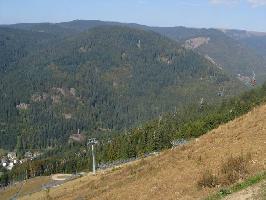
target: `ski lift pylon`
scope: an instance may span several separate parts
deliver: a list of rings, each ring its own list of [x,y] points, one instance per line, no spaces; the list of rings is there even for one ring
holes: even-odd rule
[[[254,71],[253,72],[253,76],[251,80],[251,84],[252,86],[256,86],[256,75]]]

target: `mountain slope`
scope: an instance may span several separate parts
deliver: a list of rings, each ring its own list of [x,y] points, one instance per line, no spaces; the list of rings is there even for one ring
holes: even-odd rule
[[[234,39],[239,41],[248,46],[254,50],[259,54],[265,57],[266,59],[266,33],[260,32],[253,32],[241,30],[223,30],[227,35]]]
[[[148,30],[148,26],[130,23],[131,24],[125,23],[114,22],[95,20],[73,20],[73,21],[57,23],[24,23],[18,24],[4,25],[0,25],[0,27],[6,27],[16,29],[32,31],[39,32],[43,32],[50,33],[59,36],[64,36],[84,32],[97,27],[104,26],[124,26],[128,27],[141,29],[146,30]]]
[[[192,103],[198,103],[202,97],[206,103],[222,101],[223,97],[217,95],[221,87],[225,88],[225,97],[229,97],[238,93],[244,89],[238,81],[223,72],[209,61],[196,53],[178,46],[174,41],[154,33],[125,27],[107,26],[97,28],[63,39],[53,40],[44,47],[37,50],[25,57],[10,71],[4,74],[0,90],[4,96],[0,99],[1,121],[1,138],[8,138],[8,142],[1,142],[1,146],[9,149],[16,147],[20,149],[36,148],[59,145],[67,142],[70,134],[79,128],[89,132],[89,136],[96,135],[101,137],[98,133],[100,128],[115,131],[127,129],[164,112],[170,112]]]
[[[77,180],[71,181],[59,187],[50,190],[49,196],[55,199],[74,199],[78,198],[93,199],[191,199],[200,199],[220,188],[207,189],[209,188],[202,189],[198,187],[198,182],[206,170],[211,170],[211,172],[218,175],[221,169],[226,161],[239,156],[249,155],[249,159],[246,164],[247,174],[249,176],[265,170],[266,154],[266,148],[265,144],[266,136],[266,114],[266,106],[264,105],[254,109],[249,113],[226,124],[195,140],[184,146],[171,150],[166,151],[157,156],[145,159],[113,170],[100,172],[95,176],[89,175]],[[40,192],[21,198],[22,199],[41,199],[46,193]]]
[[[65,37],[74,34],[78,33],[79,31],[74,29],[62,26],[57,25],[59,24],[49,23],[19,23],[21,24],[4,25],[0,25],[0,28],[8,28],[17,30],[21,30],[33,32],[50,34],[57,37]]]
[[[184,44],[192,39],[196,40],[202,38],[206,39],[207,41],[201,45],[193,47],[192,48],[204,55],[206,55],[213,59],[215,62],[234,75],[241,74],[247,76],[251,76],[253,71],[258,74],[262,73],[265,75],[266,64],[266,60],[258,53],[244,44],[228,36],[221,31],[214,29],[197,29],[181,27],[174,28],[154,28],[153,30],[169,37]],[[265,77],[261,79],[264,81]]]
[[[0,55],[1,58],[0,63],[0,73],[5,72],[14,66],[18,64],[21,59],[27,56],[38,49],[42,48],[46,45],[48,41],[56,39],[53,36],[46,33],[38,33],[33,31],[15,30],[10,28],[6,28],[0,27],[0,50],[1,48]]]
[[[193,40],[197,40],[201,38],[207,39],[209,41],[193,49],[215,62],[228,72],[235,76],[238,74],[249,77],[253,75],[253,70],[258,76],[257,78],[259,83],[263,83],[265,79],[266,60],[263,53],[266,49],[264,44],[265,36],[261,35],[253,34],[254,37],[245,38],[241,37],[243,41],[239,41],[239,38],[235,36],[236,32],[242,36],[244,34],[240,31],[231,32],[227,31],[214,29],[203,29],[180,27],[152,27],[136,24],[130,24],[114,22],[109,22],[93,20],[73,20],[75,21],[52,24],[43,23],[39,24],[22,24],[10,25],[9,27],[37,31],[43,30],[48,33],[53,33],[60,37],[65,36],[68,31],[69,35],[101,26],[124,26],[144,30],[151,30],[175,40],[181,44],[184,44]],[[52,26],[54,30],[53,32]]]

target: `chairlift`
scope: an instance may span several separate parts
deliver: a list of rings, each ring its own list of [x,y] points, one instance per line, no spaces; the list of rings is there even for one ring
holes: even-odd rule
[[[99,142],[95,139],[97,138],[90,138],[92,139],[88,139],[87,145],[91,145],[96,144]]]
[[[138,40],[137,46],[140,50],[141,46],[141,40]]]
[[[201,98],[200,103],[200,107],[199,108],[200,110],[203,109],[204,103],[204,98]]]
[[[203,105],[204,101],[204,98],[201,98],[200,103],[200,105]]]

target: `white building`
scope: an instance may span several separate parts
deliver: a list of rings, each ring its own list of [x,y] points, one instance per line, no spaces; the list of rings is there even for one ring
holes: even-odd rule
[[[2,162],[2,166],[5,167],[7,166],[7,163],[6,162]]]
[[[17,159],[16,152],[8,152],[7,157],[10,161],[11,159],[12,161]]]
[[[11,161],[7,167],[6,166],[7,170],[12,170],[13,166],[14,168],[14,163],[12,162]]]
[[[33,158],[33,153],[29,151],[27,151],[24,156],[25,158],[29,159]]]

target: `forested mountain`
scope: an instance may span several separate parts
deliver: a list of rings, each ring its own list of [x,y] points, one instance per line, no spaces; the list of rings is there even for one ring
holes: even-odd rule
[[[3,28],[8,28],[17,30],[21,30],[33,32],[44,33],[49,34],[54,36],[63,37],[74,34],[78,32],[79,31],[71,28],[66,28],[63,26],[58,25],[60,24],[46,23],[19,23],[21,24],[7,25],[1,25],[0,27]]]
[[[43,47],[48,43],[46,42],[53,40],[54,36],[51,35],[46,33],[39,33],[32,31],[16,30],[9,28],[2,28],[4,27],[0,28],[0,50],[1,48],[0,55],[0,73],[5,71],[12,66],[13,66],[17,65],[20,60],[25,57],[29,55],[31,53]]]
[[[240,75],[250,77],[253,75],[253,70],[257,75],[257,79],[259,83],[263,83],[265,79],[266,60],[265,55],[266,50],[265,41],[265,35],[257,34],[250,32],[234,30],[203,29],[180,27],[152,27],[136,24],[131,24],[112,22],[108,22],[93,20],[73,20],[75,21],[52,24],[45,23],[37,24],[19,24],[7,26],[11,28],[17,28],[27,30],[51,33],[60,37],[73,34],[101,26],[124,26],[144,30],[151,30],[165,36],[177,41],[179,44],[198,52],[217,64],[225,70],[235,76]]]
[[[266,33],[260,32],[254,32],[242,30],[223,30],[226,34],[234,39],[239,41],[248,46],[254,50],[259,54],[265,57],[266,59]]]
[[[35,31],[29,27],[27,30],[9,29],[5,27],[0,28],[5,37],[1,37],[1,52],[5,52],[2,68],[0,90],[1,95],[0,102],[0,130],[0,148],[11,149],[15,148],[19,151],[57,146],[67,143],[69,136],[79,128],[89,136],[96,135],[101,138],[104,131],[108,136],[112,132],[116,132],[136,126],[145,121],[157,117],[162,113],[178,111],[183,107],[192,103],[203,104],[222,101],[222,99],[240,93],[245,88],[238,81],[219,68],[210,61],[197,53],[182,47],[174,41],[150,31],[139,30],[126,27],[112,26],[102,26],[79,33],[70,32],[59,36],[52,31]]]
[[[32,31],[39,32],[43,32],[50,33],[54,35],[57,34],[62,36],[83,32],[88,30],[94,28],[101,26],[124,26],[133,28],[144,29],[148,30],[150,28],[147,26],[136,24],[132,24],[115,22],[111,22],[96,20],[74,20],[69,22],[53,23],[26,23],[7,25],[2,25],[2,27],[6,27],[16,29]]]
[[[258,79],[262,84],[265,79],[266,59],[247,45],[246,44],[232,38],[227,35],[222,31],[215,29],[200,29],[180,27],[176,27],[174,28],[153,28],[153,30],[171,38],[177,41],[185,46],[185,47],[196,50],[198,52],[208,57],[216,63],[220,65],[223,69],[229,72],[234,75],[240,74],[246,76],[252,76],[253,71],[259,75]],[[263,48],[266,50],[266,47]]]

